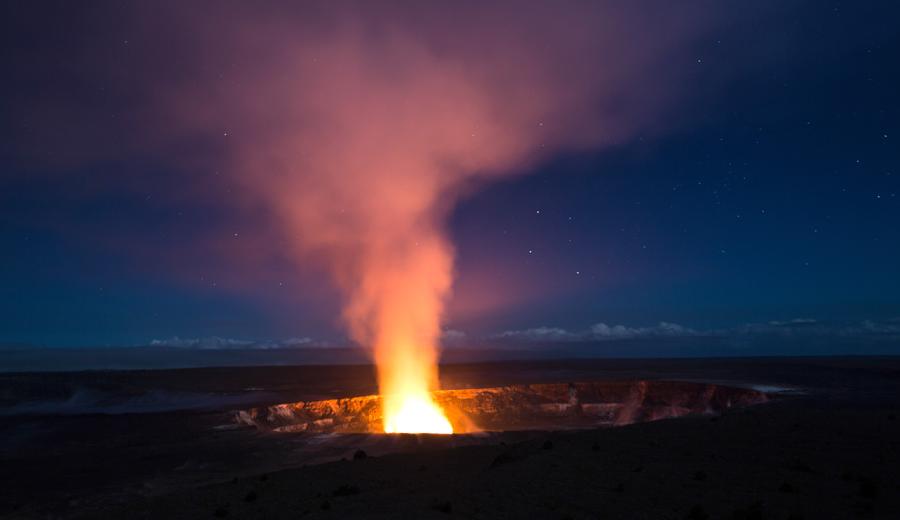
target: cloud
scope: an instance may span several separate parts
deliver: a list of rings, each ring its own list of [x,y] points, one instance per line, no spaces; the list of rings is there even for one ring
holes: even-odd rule
[[[543,326],[539,327],[519,330],[508,330],[494,336],[499,339],[513,339],[527,341],[599,341],[625,339],[643,337],[675,337],[699,335],[700,333],[690,328],[672,322],[661,322],[654,326],[644,327],[630,327],[622,325],[609,325],[601,322],[592,326],[586,331],[571,331],[563,328]]]
[[[869,319],[858,321],[826,321],[810,318],[794,318],[756,323],[746,323],[734,327],[711,329],[696,329],[677,323],[661,321],[654,325],[637,327],[599,322],[584,330],[571,330],[559,327],[542,326],[522,329],[512,329],[488,336],[487,339],[506,341],[535,342],[596,342],[634,339],[707,337],[730,338],[764,338],[768,337],[789,338],[854,339],[880,341],[889,340],[900,340],[900,318],[884,319]],[[308,337],[296,337],[280,340],[248,340],[213,336],[202,338],[183,338],[176,336],[166,339],[153,339],[149,346],[206,350],[249,349],[257,350],[331,347],[335,345]],[[443,329],[440,338],[441,344],[446,347],[466,346],[470,340],[486,339],[481,336],[473,337],[459,329]]]
[[[528,341],[576,341],[580,339],[579,335],[560,328],[542,326],[539,327],[521,330],[508,330],[494,336],[501,339],[512,339]]]
[[[307,347],[329,346],[325,343],[317,342],[308,337],[296,337],[278,341],[257,341],[227,338],[223,338],[215,336],[203,338],[182,338],[176,336],[166,339],[153,339],[148,346],[188,349],[209,350],[250,349],[258,350],[283,349]]]
[[[656,338],[703,337],[738,338],[777,336],[781,338],[820,338],[874,340],[900,340],[900,318],[883,320],[841,321],[823,321],[811,318],[795,318],[786,320],[775,320],[759,323],[746,323],[734,327],[699,330],[675,323],[663,321],[654,326],[638,327],[631,327],[624,325],[611,325],[601,322],[595,324],[585,331],[574,331],[561,328],[544,326],[518,330],[508,330],[491,337],[496,339],[534,342],[549,341],[585,342]]]
[[[443,346],[458,346],[463,344],[467,340],[467,335],[464,331],[453,329],[445,329],[441,331],[440,341]]]
[[[601,322],[592,326],[590,330],[590,339],[618,339],[653,336],[658,337],[690,336],[699,334],[697,331],[679,324],[668,322],[661,322],[655,326],[632,328],[621,325],[610,326]]]
[[[772,336],[806,338],[852,338],[878,340],[883,339],[900,340],[900,319],[894,318],[884,320],[868,319],[860,321],[822,320],[810,318],[794,318],[787,320],[773,320],[763,323],[747,323],[731,328],[711,330],[708,334],[722,336]]]
[[[889,320],[878,322],[880,321],[866,320],[859,325],[859,330],[872,335],[896,338],[900,338],[900,318],[894,318]]]
[[[295,338],[290,338],[281,342],[281,345],[288,347],[306,346],[314,343],[313,338],[305,337],[293,337]]]
[[[796,326],[809,325],[818,323],[818,320],[813,319],[809,318],[795,318],[790,320],[784,321],[773,320],[768,322],[769,325],[776,326]]]
[[[779,335],[783,336],[802,335],[825,335],[837,333],[842,327],[838,327],[833,324],[827,324],[811,318],[795,318],[788,320],[773,320],[762,323],[748,323],[737,326],[731,329],[724,329],[717,332],[723,335]]]

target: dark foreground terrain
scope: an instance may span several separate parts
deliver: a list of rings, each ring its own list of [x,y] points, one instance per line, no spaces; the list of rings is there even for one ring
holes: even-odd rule
[[[526,383],[614,379],[666,379],[777,387],[790,390],[769,403],[730,410],[719,416],[701,415],[610,428],[549,433],[533,431],[457,436],[401,436],[284,434],[231,426],[229,411],[248,400],[257,404],[341,395],[341,384],[353,385],[344,396],[370,392],[371,380],[360,368],[215,369],[128,374],[130,399],[110,413],[62,414],[45,403],[41,413],[25,413],[20,390],[4,392],[17,414],[3,417],[3,459],[0,468],[0,512],[7,517],[170,518],[606,518],[737,519],[900,518],[900,358],[803,358],[793,359],[693,360],[587,360],[446,366],[446,385],[459,388]],[[137,413],[135,407],[149,388],[227,398],[222,405]],[[62,396],[96,375],[54,383]],[[5,380],[7,388],[20,388],[21,380]],[[255,392],[252,400],[237,389]],[[106,373],[107,382],[122,376]]]

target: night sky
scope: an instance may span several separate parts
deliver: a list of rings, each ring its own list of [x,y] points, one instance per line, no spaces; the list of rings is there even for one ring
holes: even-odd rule
[[[550,34],[535,34],[534,49],[550,47],[572,61],[573,76],[603,91],[608,77],[627,78],[595,96],[554,87],[552,97],[600,100],[607,112],[625,113],[615,135],[593,142],[570,137],[592,114],[556,121],[567,126],[565,142],[533,160],[504,164],[505,173],[464,191],[447,216],[447,232],[456,250],[456,280],[444,319],[448,342],[559,340],[766,333],[777,330],[849,337],[874,335],[897,347],[900,331],[900,6],[895,2],[778,1],[774,2],[688,2],[672,17],[662,2],[610,2],[605,13],[624,11],[613,38],[598,40],[605,50],[570,55],[555,48]],[[4,2],[0,16],[0,115],[0,343],[58,346],[143,345],[214,337],[254,342],[347,343],[339,292],[321,261],[298,259],[264,201],[243,196],[244,186],[216,158],[230,154],[233,141],[268,141],[279,122],[278,109],[249,123],[210,86],[213,78],[230,78],[252,97],[258,73],[242,66],[255,60],[239,54],[249,41],[291,52],[281,41],[237,36],[239,4],[211,3],[184,13],[173,1],[159,14],[129,2]],[[523,34],[510,31],[499,44],[485,27],[504,23],[502,4],[485,15],[468,3],[453,16],[419,7],[411,17],[397,15],[407,3],[341,4],[346,11],[360,10],[367,29],[391,23],[440,28],[440,53],[455,55],[456,41],[475,41],[459,54],[463,68]],[[259,9],[282,20],[287,34],[294,19],[329,17],[327,4],[265,3]],[[170,116],[168,100],[189,89],[201,115],[186,122]],[[679,26],[677,38],[653,27]],[[227,51],[210,54],[219,37]],[[325,39],[332,27],[316,22]]]

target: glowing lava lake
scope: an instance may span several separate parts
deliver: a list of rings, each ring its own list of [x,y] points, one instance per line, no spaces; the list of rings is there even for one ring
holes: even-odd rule
[[[426,431],[422,433],[472,433],[482,431],[539,430],[579,429],[618,426],[688,415],[719,414],[729,409],[767,402],[771,397],[764,392],[748,388],[694,382],[640,380],[636,381],[606,381],[520,385],[487,388],[443,390],[433,392],[430,397],[445,414],[452,431]],[[238,411],[234,416],[237,423],[277,432],[346,433],[376,433],[400,431],[385,427],[379,395],[287,403]]]

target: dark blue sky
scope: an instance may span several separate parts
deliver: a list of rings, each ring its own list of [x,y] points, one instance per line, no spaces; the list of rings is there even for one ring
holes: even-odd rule
[[[686,93],[665,115],[661,131],[639,132],[613,147],[557,153],[522,175],[506,178],[468,196],[453,212],[449,228],[457,248],[457,282],[446,325],[475,338],[544,326],[579,333],[600,322],[636,329],[670,321],[697,331],[734,330],[744,325],[806,319],[824,323],[894,324],[900,316],[900,67],[900,9],[895,2],[808,2],[775,2],[762,17],[733,17],[677,56]],[[87,131],[97,142],[77,160],[54,160],[71,152],[67,128],[55,132],[56,119],[42,108],[77,115],[78,124],[91,129],[139,109],[128,89],[142,64],[95,54],[109,42],[128,39],[129,23],[117,24],[114,4],[78,8],[61,4],[8,4],[3,7],[2,167],[0,181],[0,342],[54,345],[145,344],[156,338],[218,336],[262,341],[301,337],[342,342],[337,294],[317,268],[291,262],[276,239],[229,243],[229,247],[267,250],[235,260],[222,252],[219,239],[266,236],[254,216],[260,208],[232,205],[216,171],[189,170],[161,155],[148,155],[115,136]],[[200,199],[179,191],[186,176],[218,195]],[[109,80],[103,90],[91,81],[99,76]]]

